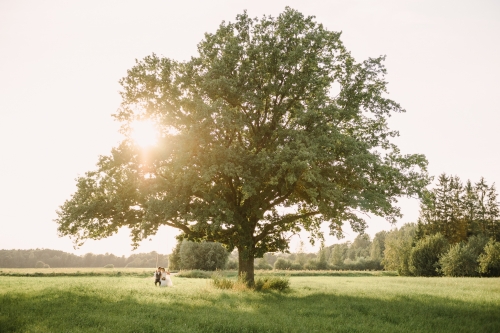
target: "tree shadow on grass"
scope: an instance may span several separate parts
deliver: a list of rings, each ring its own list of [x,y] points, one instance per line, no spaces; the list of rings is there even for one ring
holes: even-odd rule
[[[159,296],[158,302],[152,301],[144,302],[131,293],[111,299],[95,293],[84,295],[79,291],[46,289],[32,297],[23,293],[0,295],[0,332],[214,332],[384,332],[500,332],[500,305],[470,303],[432,296],[419,297],[401,296],[386,300],[372,296],[358,297],[319,293],[301,296],[294,292],[286,293],[219,292],[208,295],[201,290],[199,294],[174,295],[167,292]]]

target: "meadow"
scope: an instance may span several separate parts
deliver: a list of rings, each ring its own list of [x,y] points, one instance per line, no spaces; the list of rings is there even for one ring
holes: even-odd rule
[[[151,270],[139,269],[128,270],[78,269],[59,271],[21,270],[4,270],[0,271],[0,332],[247,332],[500,332],[500,278],[424,278],[391,276],[390,274],[345,272],[307,276],[307,272],[289,276],[291,288],[286,292],[268,291],[263,292],[214,289],[209,279],[173,276],[174,288],[155,288]],[[263,276],[265,272],[257,272],[257,276]]]

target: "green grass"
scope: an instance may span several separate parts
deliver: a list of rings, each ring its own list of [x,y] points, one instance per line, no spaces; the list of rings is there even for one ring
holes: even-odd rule
[[[441,332],[500,332],[500,279],[462,278],[416,278],[372,275],[368,276],[289,276],[291,289],[286,292],[269,291],[263,292],[223,290],[214,288],[208,279],[173,277],[174,288],[156,288],[152,277],[100,275],[90,276],[0,276],[0,332],[236,332]]]
[[[124,276],[149,277],[154,275],[155,268],[106,268],[100,267],[102,268],[0,268],[0,276],[25,276],[29,277],[36,276],[43,277],[66,276]]]

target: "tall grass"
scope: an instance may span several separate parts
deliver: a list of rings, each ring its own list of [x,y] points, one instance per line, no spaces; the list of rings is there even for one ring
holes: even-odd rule
[[[153,275],[155,268],[107,268],[101,267],[103,268],[0,268],[0,276],[19,276],[17,277],[25,276],[29,277],[34,276],[44,277],[53,276],[51,277],[60,276],[114,276],[112,277],[121,276],[125,276],[148,277]]]
[[[256,278],[254,285],[248,285],[244,275],[240,276],[236,278],[230,278],[224,275],[220,272],[215,272],[211,278],[211,285],[218,289],[235,290],[251,290],[260,291],[271,290],[284,291],[290,288],[290,282],[288,277],[271,276],[267,276]]]
[[[420,278],[373,276],[289,276],[290,288],[286,293],[274,291],[259,293],[246,290],[240,291],[215,289],[207,279],[173,277],[174,287],[168,288],[155,287],[152,277],[123,276],[86,276],[28,277],[0,276],[0,332],[455,332],[500,332],[500,279],[462,278]]]

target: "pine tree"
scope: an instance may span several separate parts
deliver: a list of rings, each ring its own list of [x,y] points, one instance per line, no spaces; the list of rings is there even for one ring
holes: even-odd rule
[[[480,180],[477,184],[476,182],[475,188],[477,199],[477,216],[476,223],[478,227],[478,232],[487,235],[488,224],[487,219],[488,219],[487,206],[488,186],[485,181],[485,180],[482,176]]]
[[[426,236],[441,233],[449,242],[454,243],[466,239],[466,222],[464,218],[463,203],[462,196],[463,190],[463,186],[458,176],[448,176],[444,173],[439,176],[437,187],[431,191],[426,191],[422,197],[420,214],[418,222],[418,227],[417,236],[419,240]]]
[[[477,216],[478,206],[478,200],[476,191],[470,180],[468,180],[464,188],[463,199],[462,201],[464,218],[467,226],[467,237],[472,236],[470,235],[478,234]]]
[[[450,243],[457,243],[463,241],[467,239],[467,229],[466,220],[464,216],[463,193],[464,193],[463,186],[458,176],[450,177],[449,188],[450,190],[449,207],[450,205],[449,216],[447,216],[448,228],[449,233],[450,234],[446,235]]]
[[[497,195],[496,190],[494,184],[488,189],[486,201],[486,224],[489,238],[490,236],[497,240],[500,240],[500,212],[499,205],[497,199]]]
[[[438,180],[438,185],[434,189],[425,191],[421,199],[420,214],[418,221],[417,239],[421,239],[427,236],[440,233],[452,244],[467,240],[471,235],[484,234],[494,234],[494,232],[488,230],[496,230],[498,223],[495,223],[499,216],[495,190],[489,188],[483,178],[473,187],[470,180],[463,186],[458,176],[447,176],[443,173]]]

